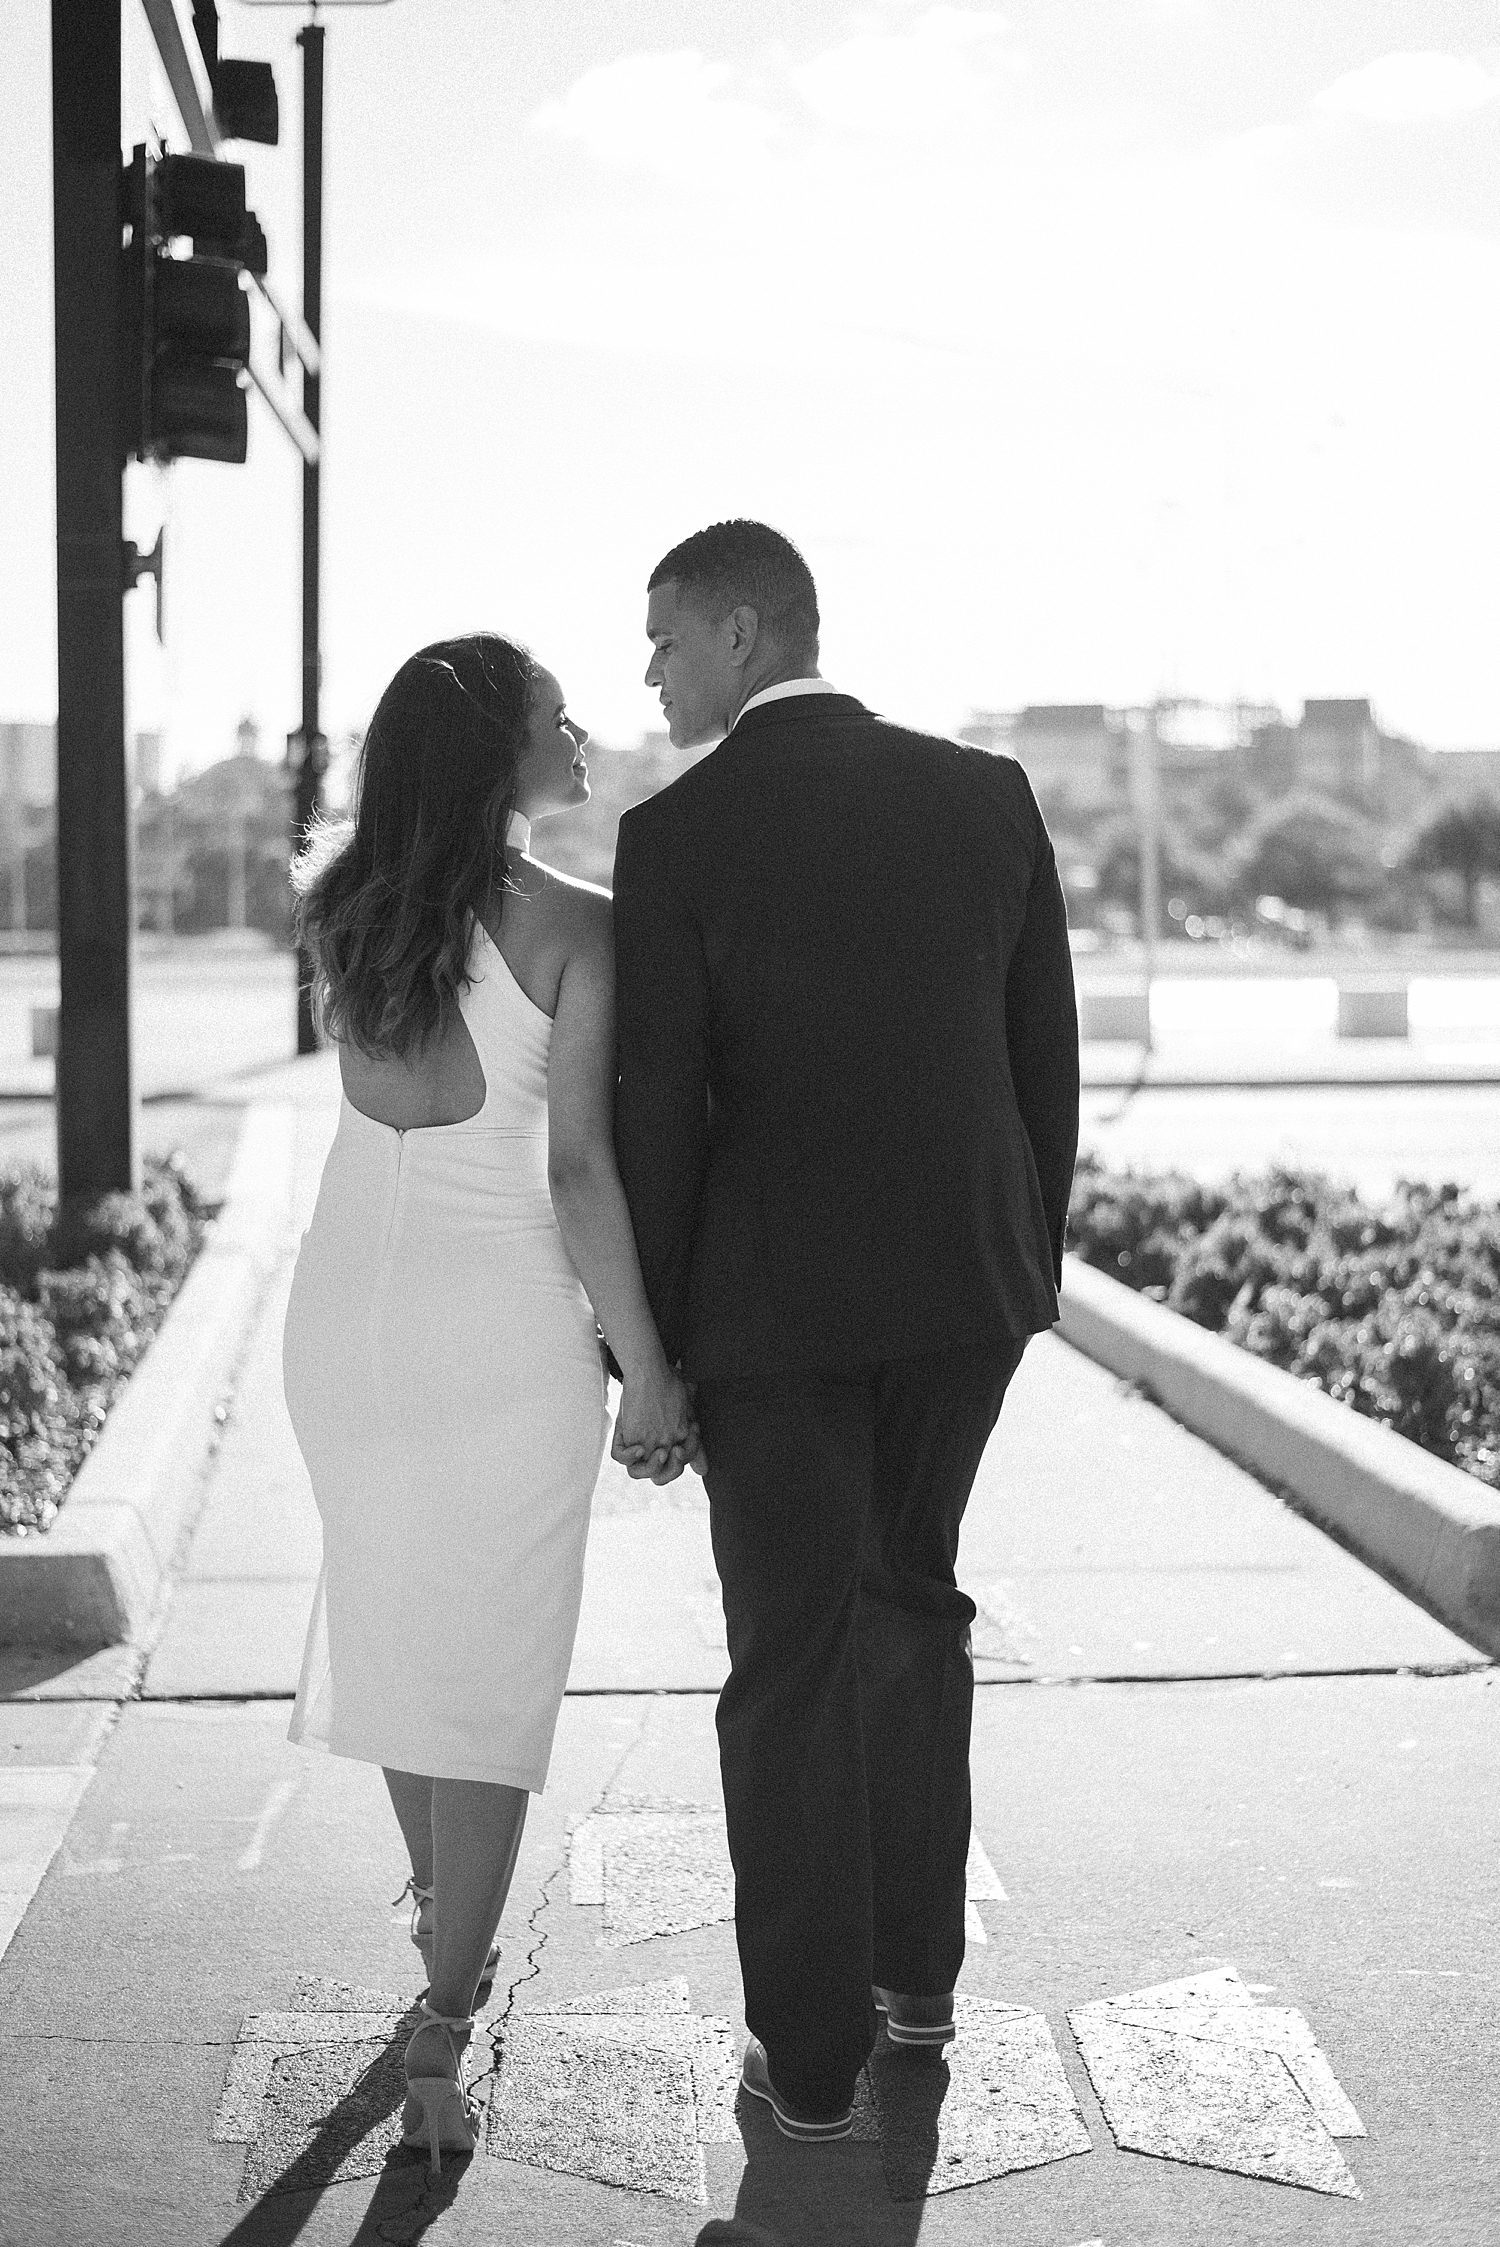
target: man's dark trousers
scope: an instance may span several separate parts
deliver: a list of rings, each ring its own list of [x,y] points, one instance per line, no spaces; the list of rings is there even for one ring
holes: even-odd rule
[[[953,1989],[964,1954],[965,1874],[971,1822],[969,1751],[973,1682],[969,1634],[976,1610],[954,1581],[961,1516],[1025,1339],[1000,1335],[985,1344],[815,1375],[703,1382],[698,1390],[715,1556],[722,1582],[732,1674],[719,1702],[718,1723],[747,2023],[764,2044],[776,2089],[815,2115],[846,2107],[876,2034],[870,1984],[930,1995]]]

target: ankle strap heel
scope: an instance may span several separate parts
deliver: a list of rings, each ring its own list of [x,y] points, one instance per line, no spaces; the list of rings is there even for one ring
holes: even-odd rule
[[[413,1875],[392,1903],[393,1910],[410,1896],[412,1900],[410,1940],[418,1950],[430,1980],[433,1968],[434,1935],[431,1920],[425,1930],[421,1926],[422,1906],[434,1904],[434,1888],[418,1886]],[[478,1991],[488,1996],[487,1985],[492,1985],[499,1963],[499,1946],[497,1942],[490,1946],[479,1977]]]
[[[403,2143],[428,2147],[430,2174],[440,2174],[442,2150],[472,2154],[478,2142],[478,2113],[463,2082],[461,2054],[453,2032],[473,2030],[474,2016],[445,2016],[433,2010],[424,1998],[419,2005],[421,2019],[412,2041],[428,2027],[442,2028],[448,2047],[452,2074],[412,2073],[410,2063],[411,2043],[407,2047],[407,2108],[403,2128]]]

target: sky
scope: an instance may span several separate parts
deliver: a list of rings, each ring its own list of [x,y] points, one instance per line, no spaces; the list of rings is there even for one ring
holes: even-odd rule
[[[642,681],[646,577],[670,544],[726,514],[760,515],[798,540],[820,585],[824,674],[901,720],[953,729],[970,709],[1181,694],[1273,700],[1294,715],[1305,695],[1369,694],[1385,724],[1439,747],[1500,743],[1500,413],[1500,12],[1482,0],[1013,0],[1008,7],[888,0],[397,0],[328,11],[325,723],[357,728],[400,660],[427,639],[483,623],[529,640],[599,739],[625,745],[657,719]],[[165,732],[169,770],[227,755],[244,714],[277,746],[298,712],[298,461],[254,399],[250,465],[132,469],[128,508],[146,545],[167,513],[166,650],[152,640],[149,589],[131,597],[131,717]],[[0,256],[7,311],[0,444],[0,717],[49,717],[55,705],[47,0],[7,0],[7,133],[0,142]],[[221,49],[277,64],[284,141],[243,155],[281,285],[298,294],[299,100],[293,13],[221,0]],[[142,85],[140,0],[123,0],[133,90]]]

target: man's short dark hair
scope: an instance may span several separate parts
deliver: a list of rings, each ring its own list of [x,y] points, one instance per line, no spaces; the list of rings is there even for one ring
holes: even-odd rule
[[[702,529],[678,544],[659,562],[648,581],[648,591],[673,580],[681,596],[690,598],[717,622],[741,603],[755,609],[760,629],[795,656],[816,650],[820,622],[814,579],[801,553],[789,539],[769,525],[749,519],[730,519]]]

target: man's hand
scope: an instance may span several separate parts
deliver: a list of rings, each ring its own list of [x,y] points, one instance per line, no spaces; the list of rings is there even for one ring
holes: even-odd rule
[[[624,1465],[632,1479],[649,1479],[661,1487],[679,1478],[685,1467],[690,1466],[701,1476],[706,1472],[706,1462],[697,1428],[692,1429],[690,1438],[681,1439],[670,1446],[646,1453],[641,1445],[623,1445],[617,1421],[611,1445],[611,1458]]]
[[[663,1366],[646,1378],[625,1381],[611,1445],[611,1457],[625,1466],[632,1479],[649,1479],[660,1486],[677,1479],[688,1464],[702,1476],[706,1464],[689,1390],[678,1373]]]

